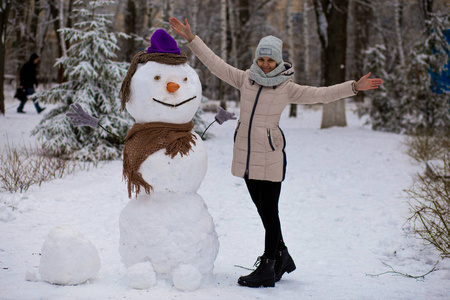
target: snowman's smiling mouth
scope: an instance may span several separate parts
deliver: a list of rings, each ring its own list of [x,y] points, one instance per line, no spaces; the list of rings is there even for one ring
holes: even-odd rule
[[[154,101],[163,105],[168,106],[174,108],[178,107],[196,98],[196,96],[194,96],[190,98],[179,103],[175,104],[170,104],[154,98],[152,98]]]

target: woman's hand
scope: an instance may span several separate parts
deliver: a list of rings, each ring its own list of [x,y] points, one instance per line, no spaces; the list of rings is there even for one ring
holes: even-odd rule
[[[187,20],[187,17],[185,20],[185,24],[173,17],[171,17],[170,20],[171,28],[177,32],[180,36],[184,38],[189,42],[191,42],[195,37],[195,35],[191,32],[191,28]]]
[[[383,80],[379,78],[376,78],[370,79],[371,72],[369,72],[369,73],[363,76],[355,83],[355,87],[357,91],[361,91],[373,89],[377,89],[383,82]]]

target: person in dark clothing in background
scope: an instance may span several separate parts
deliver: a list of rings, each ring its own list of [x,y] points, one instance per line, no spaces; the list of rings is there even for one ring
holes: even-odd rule
[[[39,56],[35,53],[33,53],[28,61],[22,67],[20,71],[20,88],[24,90],[26,97],[35,93],[35,85],[37,88],[38,84],[36,73],[36,67],[39,62]],[[29,98],[25,97],[19,101],[22,101],[17,109],[17,113],[25,113],[23,110],[28,99]],[[38,113],[40,113],[46,108],[41,108],[37,100],[33,100],[34,105]]]

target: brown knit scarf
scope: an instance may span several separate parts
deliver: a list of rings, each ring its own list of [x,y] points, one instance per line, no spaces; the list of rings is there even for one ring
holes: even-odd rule
[[[131,80],[136,71],[139,63],[143,64],[150,61],[154,61],[160,63],[170,65],[178,65],[183,64],[187,62],[187,56],[185,53],[181,53],[181,55],[170,53],[151,53],[149,54],[144,50],[137,53],[133,58],[130,65],[125,78],[122,84],[120,92],[121,96],[121,111],[125,110],[126,104],[130,98],[130,88]]]
[[[150,155],[161,149],[166,148],[165,154],[173,158],[178,154],[186,156],[191,149],[191,144],[196,145],[195,136],[191,131],[195,125],[192,121],[185,124],[175,124],[159,122],[146,123],[142,124],[134,124],[128,133],[125,139],[125,144],[123,152],[123,178],[127,181],[129,199],[134,191],[137,195],[140,191],[142,186],[147,194],[153,191],[153,187],[143,179],[142,174],[138,171],[141,165],[145,160]]]

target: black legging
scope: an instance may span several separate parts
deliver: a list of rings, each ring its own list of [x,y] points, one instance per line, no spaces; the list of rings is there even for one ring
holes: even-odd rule
[[[265,248],[264,255],[268,258],[275,259],[277,249],[278,250],[286,249],[282,236],[278,207],[279,198],[281,190],[281,182],[276,182],[256,180],[244,178],[251,197],[257,208],[265,229]]]

